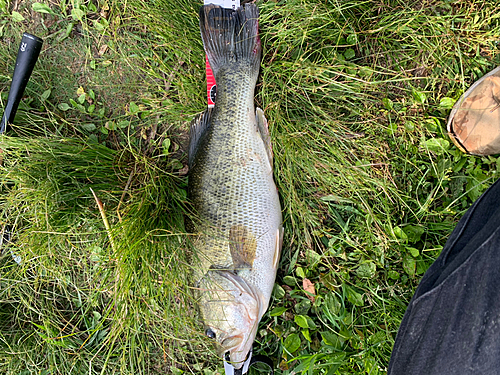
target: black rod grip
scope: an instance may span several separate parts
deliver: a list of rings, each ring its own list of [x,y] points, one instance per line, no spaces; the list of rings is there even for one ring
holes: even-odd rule
[[[4,133],[8,122],[12,124],[19,104],[40,52],[43,42],[42,38],[26,33],[24,33],[20,44],[10,89],[7,102],[0,126],[0,134]]]

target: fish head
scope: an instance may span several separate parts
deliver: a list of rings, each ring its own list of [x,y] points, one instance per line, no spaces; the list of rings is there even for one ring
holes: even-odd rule
[[[229,362],[237,369],[241,367],[252,347],[256,334],[259,321],[266,307],[259,293],[242,278],[233,272],[222,270],[211,270],[205,275],[200,284],[201,297],[199,305],[201,315],[205,325],[205,334],[217,342],[219,355],[223,357],[229,352]]]

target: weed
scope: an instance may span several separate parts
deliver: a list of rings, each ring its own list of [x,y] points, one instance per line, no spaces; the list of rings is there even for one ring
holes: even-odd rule
[[[191,215],[186,196],[186,148],[188,122],[205,107],[204,58],[198,27],[198,2],[189,1],[0,1],[0,72],[1,103],[5,103],[20,36],[26,30],[45,39],[44,47],[9,135],[2,138],[0,217],[4,240],[11,236],[0,257],[0,368],[2,373],[89,374],[222,373],[222,365],[198,321],[189,281],[192,251],[183,218]],[[500,165],[496,158],[465,156],[450,143],[444,129],[449,109],[471,83],[499,64],[499,7],[496,1],[373,2],[292,0],[260,2],[260,29],[264,55],[255,100],[269,119],[274,150],[275,176],[283,207],[285,233],[283,253],[271,303],[259,327],[254,352],[272,357],[281,374],[384,374],[401,318],[421,276],[440,252],[459,217],[495,179]],[[99,209],[91,189],[103,206]]]

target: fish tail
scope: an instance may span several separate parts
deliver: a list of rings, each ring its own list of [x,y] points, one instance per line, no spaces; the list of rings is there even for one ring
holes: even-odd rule
[[[216,5],[211,4],[200,7],[200,29],[203,42],[206,53],[215,77],[220,69],[228,64],[240,63],[249,64],[251,74],[257,77],[260,65],[261,49],[260,39],[258,35],[258,22],[259,12],[256,4],[247,4],[239,8],[235,11],[231,9],[227,9]]]

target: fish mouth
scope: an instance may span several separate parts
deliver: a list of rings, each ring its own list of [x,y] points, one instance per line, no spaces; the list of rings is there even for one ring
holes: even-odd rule
[[[250,351],[251,351],[255,337],[258,325],[258,322],[256,322],[251,329],[251,331],[247,334],[242,333],[237,335],[233,335],[223,340],[221,344],[221,351],[220,353],[223,358],[226,358],[226,361],[232,364],[234,368],[239,369],[243,364],[247,358]]]
[[[224,361],[230,364],[237,370],[241,369],[245,364],[247,361],[250,362],[252,354],[252,350],[250,350],[241,361],[237,362],[231,359],[230,354],[230,352],[225,352],[223,356]],[[241,373],[241,372],[242,371],[238,372]]]
[[[230,353],[238,349],[238,347],[242,344],[243,340],[243,339],[242,335],[235,335],[237,336],[232,336],[227,338],[222,341],[221,346],[221,353],[219,354],[225,355],[225,353],[230,352]]]

